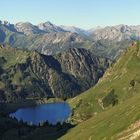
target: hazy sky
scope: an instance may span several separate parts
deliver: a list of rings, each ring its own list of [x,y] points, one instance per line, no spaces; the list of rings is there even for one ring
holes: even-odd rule
[[[104,26],[108,25],[125,24],[131,25],[131,24],[135,25],[140,24],[140,0],[0,0],[0,20],[7,20],[13,23],[21,21],[28,21],[34,23],[32,24],[37,24],[41,22],[50,21],[58,25],[69,25],[78,26],[84,28],[91,28],[95,26]]]

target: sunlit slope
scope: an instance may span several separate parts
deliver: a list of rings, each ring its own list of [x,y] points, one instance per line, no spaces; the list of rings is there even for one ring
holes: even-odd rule
[[[71,106],[74,108],[73,115],[73,120],[77,121],[84,121],[78,125],[61,138],[63,140],[67,139],[68,140],[72,139],[79,140],[100,140],[105,139],[103,140],[116,139],[132,139],[130,138],[138,139],[140,135],[139,132],[140,126],[137,120],[140,119],[140,89],[140,48],[138,41],[137,44],[133,45],[125,51],[120,58],[106,73],[103,78],[99,81],[98,85],[70,101]],[[116,105],[109,101],[110,100],[115,98],[108,98],[110,105],[106,106],[107,105],[104,99],[109,95],[112,91],[117,99]],[[132,127],[134,123],[134,127]]]
[[[59,139],[64,140],[72,140],[70,139],[79,140],[108,140],[112,139],[113,140],[117,140],[133,133],[136,130],[130,130],[130,132],[126,133],[120,133],[127,129],[130,125],[140,119],[140,94],[138,94],[133,97],[118,105],[113,108],[110,109],[98,114],[91,118],[86,121],[85,121],[78,125],[74,128],[69,131],[68,132],[68,133],[61,138]],[[135,137],[138,138],[138,137],[139,136]]]
[[[107,70],[103,78],[101,78],[101,79],[96,86],[90,89],[84,93],[69,101],[73,109],[73,117],[72,119],[77,122],[82,122],[80,121],[86,120],[94,115],[95,115],[104,110],[122,102],[123,102],[131,97],[136,96],[136,94],[140,93],[140,49],[139,42],[136,43],[138,44],[135,44],[130,47],[124,52],[120,58],[111,68]],[[113,98],[112,96],[108,98],[108,97],[113,90],[113,94],[114,96]],[[113,99],[114,101],[114,98],[118,101],[114,104],[111,100]],[[103,100],[107,97],[108,100]]]

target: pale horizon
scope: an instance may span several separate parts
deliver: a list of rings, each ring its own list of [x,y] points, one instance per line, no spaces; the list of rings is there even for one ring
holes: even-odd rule
[[[112,26],[121,24],[130,25],[138,25],[140,24],[139,13],[139,9],[140,1],[138,0],[116,0],[118,1],[110,0],[91,0],[87,1],[83,0],[73,0],[69,1],[61,0],[62,1],[54,0],[35,0],[37,1],[31,0],[26,0],[22,1],[16,0],[8,1],[10,0],[3,0],[5,1],[1,1],[0,14],[0,20],[6,20],[10,22],[11,23],[15,23],[23,21],[23,22],[27,21],[30,22],[35,25],[40,24],[38,23],[49,21],[57,25],[75,26],[78,27],[85,29],[90,29],[97,26],[102,26],[100,27],[108,26]]]

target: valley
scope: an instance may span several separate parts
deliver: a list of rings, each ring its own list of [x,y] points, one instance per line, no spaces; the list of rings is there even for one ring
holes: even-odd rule
[[[86,31],[76,27],[70,28],[63,26],[58,26],[48,22],[39,24],[38,26],[33,25],[30,23],[25,23],[11,24],[7,22],[1,22],[0,26],[0,106],[1,128],[5,128],[0,133],[2,140],[15,140],[27,140],[31,139],[38,140],[43,140],[47,138],[50,140],[62,139],[63,140],[70,140],[74,138],[76,140],[83,140],[87,139],[91,140],[128,139],[139,139],[139,125],[133,129],[133,125],[139,123],[140,116],[139,109],[139,94],[140,90],[139,86],[140,82],[139,72],[140,66],[140,43],[138,40],[139,26],[128,26],[122,25],[102,28],[92,31]],[[17,111],[20,108],[24,108],[42,105],[50,102],[55,103],[62,103],[67,102],[70,106],[72,111],[67,121],[61,124],[59,121],[56,125],[52,125],[46,122],[39,126],[31,125],[28,124],[9,117],[9,113]]]

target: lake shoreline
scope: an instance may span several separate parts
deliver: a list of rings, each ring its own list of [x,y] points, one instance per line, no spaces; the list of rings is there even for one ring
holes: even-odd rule
[[[39,105],[41,105],[49,103],[57,103],[61,102],[59,103],[63,102],[67,102],[62,99],[58,98],[48,98],[50,99],[45,98],[41,98],[39,99],[25,99],[19,100],[13,103],[3,103],[3,104],[5,107],[5,109],[4,109],[6,113],[7,114],[8,114],[15,111],[19,108],[24,108],[31,107]]]
[[[17,109],[16,111],[9,114],[9,117],[14,118],[15,118],[20,122],[21,120],[26,123],[28,124],[32,123],[33,125],[37,125],[37,126],[41,123],[48,121],[49,124],[56,125],[58,123],[62,123],[66,121],[71,115],[71,109],[68,103],[66,102],[51,102],[49,103],[43,104],[39,104],[35,106],[23,108],[22,107]]]

